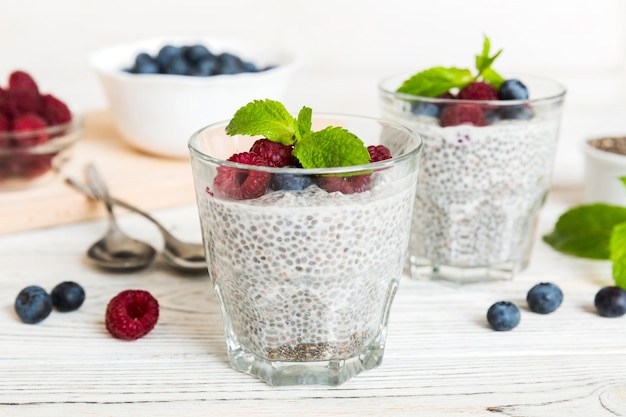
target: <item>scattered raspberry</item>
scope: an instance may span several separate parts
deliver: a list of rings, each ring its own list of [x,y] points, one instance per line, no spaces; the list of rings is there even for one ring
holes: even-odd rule
[[[23,71],[18,70],[11,73],[9,77],[8,86],[8,90],[18,89],[22,89],[27,90],[34,93],[38,95],[39,94],[39,90],[37,85],[33,78],[27,73]]]
[[[45,120],[36,114],[32,113],[27,113],[16,117],[13,121],[12,126],[12,130],[18,133],[23,132],[23,133],[15,136],[13,144],[17,147],[28,147],[43,143],[48,140],[48,133],[41,130],[46,128],[47,124]],[[33,134],[26,134],[26,132],[33,132]]]
[[[496,90],[492,85],[485,82],[471,82],[459,91],[457,98],[465,100],[498,100],[498,94]]]
[[[292,166],[295,165],[295,159],[292,154],[293,147],[274,142],[264,138],[256,141],[251,147],[250,152],[254,153],[263,157],[269,164],[269,166],[278,167]]]
[[[152,330],[158,321],[159,313],[159,306],[158,302],[149,292],[142,290],[126,290],[121,292],[110,300],[106,309],[105,322],[106,328],[114,337],[126,340],[135,340],[144,336]]]
[[[39,114],[42,110],[42,98],[36,93],[26,89],[18,88],[16,89],[10,89],[5,92],[1,99],[0,107],[3,113],[9,117],[16,117],[25,113],[35,113]]]
[[[43,109],[42,114],[48,121],[50,125],[62,124],[70,121],[72,116],[70,111],[67,105],[56,97],[50,94],[42,95]]]
[[[442,127],[453,126],[464,124],[470,124],[476,126],[486,126],[486,118],[480,106],[473,104],[456,104],[445,108],[442,112],[440,120],[440,124]]]
[[[319,187],[330,193],[333,192],[340,192],[344,194],[351,194],[366,191],[370,189],[370,174],[366,174],[362,175],[345,176],[323,177],[317,178],[316,183]]]
[[[382,145],[375,145],[377,146],[372,145],[367,147],[367,149],[370,155],[370,163],[386,160],[392,158],[391,152],[386,146]]]
[[[218,196],[239,200],[257,198],[266,193],[272,174],[264,172],[222,166],[217,169],[217,174],[214,180],[215,194]],[[259,155],[251,152],[242,152],[231,156],[228,161],[257,166],[269,166],[269,162]]]

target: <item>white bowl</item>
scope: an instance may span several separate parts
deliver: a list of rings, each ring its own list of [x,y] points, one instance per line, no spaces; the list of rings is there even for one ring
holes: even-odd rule
[[[626,206],[626,187],[618,178],[626,176],[626,155],[623,155],[599,149],[589,144],[589,139],[585,139],[581,145],[585,156],[585,171],[584,200],[589,203],[602,202],[615,205]]]
[[[188,139],[194,132],[211,123],[231,118],[237,109],[255,99],[270,99],[282,101],[291,75],[299,62],[297,56],[278,45],[209,38],[163,37],[105,47],[91,54],[88,60],[100,79],[110,106],[116,126],[123,137],[129,144],[148,153],[164,156],[181,158],[190,156],[187,146]],[[201,44],[207,46],[214,54],[229,52],[255,64],[260,68],[273,66],[273,68],[258,72],[204,77],[158,74],[133,74],[124,70],[131,67],[137,54],[144,51],[154,56],[160,48],[168,44],[179,46]]]

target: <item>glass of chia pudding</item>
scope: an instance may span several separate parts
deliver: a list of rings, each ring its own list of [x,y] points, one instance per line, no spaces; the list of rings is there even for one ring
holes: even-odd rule
[[[537,77],[523,76],[503,80],[500,89],[485,86],[486,82],[473,81],[463,89],[453,89],[431,98],[397,91],[410,74],[385,78],[379,85],[379,96],[384,118],[400,123],[416,131],[423,139],[423,151],[409,246],[409,274],[416,279],[433,279],[465,283],[511,278],[529,263],[537,217],[549,190],[557,145],[565,89],[558,82]],[[512,92],[502,92],[506,84]]]
[[[327,168],[278,167],[236,162],[230,155],[248,153],[263,136],[226,135],[228,121],[213,124],[195,133],[189,141],[193,174],[210,278],[222,312],[228,356],[232,367],[276,386],[307,384],[339,385],[361,372],[381,365],[384,350],[389,312],[406,261],[410,225],[421,153],[421,138],[409,129],[392,122],[347,115],[318,115],[312,117],[313,129],[339,126],[353,133],[367,146],[385,145],[391,152],[392,158],[367,164]]]

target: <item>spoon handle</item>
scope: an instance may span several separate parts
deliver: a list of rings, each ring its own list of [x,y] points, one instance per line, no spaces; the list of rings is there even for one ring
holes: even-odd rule
[[[109,195],[109,201],[110,203],[134,212],[145,218],[154,224],[160,231],[163,235],[172,235],[161,223],[148,213],[122,200],[116,198]],[[85,195],[90,198],[98,200],[103,200],[94,192],[93,188],[74,179],[69,177],[64,177],[65,182],[84,194]]]

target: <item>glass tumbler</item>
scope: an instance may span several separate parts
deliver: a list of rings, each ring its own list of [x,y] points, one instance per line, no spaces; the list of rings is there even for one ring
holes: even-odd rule
[[[313,131],[329,126],[341,126],[358,136],[367,146],[385,144],[391,151],[394,158],[366,165],[317,169],[260,167],[226,161],[232,154],[247,151],[258,137],[225,135],[226,121],[211,125],[195,133],[188,142],[210,278],[222,312],[228,357],[232,367],[276,386],[306,384],[339,385],[359,373],[382,364],[389,312],[406,260],[410,225],[421,153],[421,139],[413,131],[397,124],[363,117],[340,115],[321,115],[313,117]]]
[[[515,76],[526,85],[530,93],[530,99],[482,101],[447,98],[430,98],[398,93],[397,88],[412,74],[404,74],[383,79],[378,86],[383,118],[403,124],[416,131],[422,138],[424,145],[409,247],[409,267],[412,278],[442,280],[464,283],[511,278],[527,266],[530,258],[536,221],[549,189],[557,145],[565,89],[557,82],[539,77]],[[465,106],[465,113],[473,112],[481,126],[467,124],[450,125],[451,117],[441,124],[441,116],[447,111],[460,113],[460,106]]]

